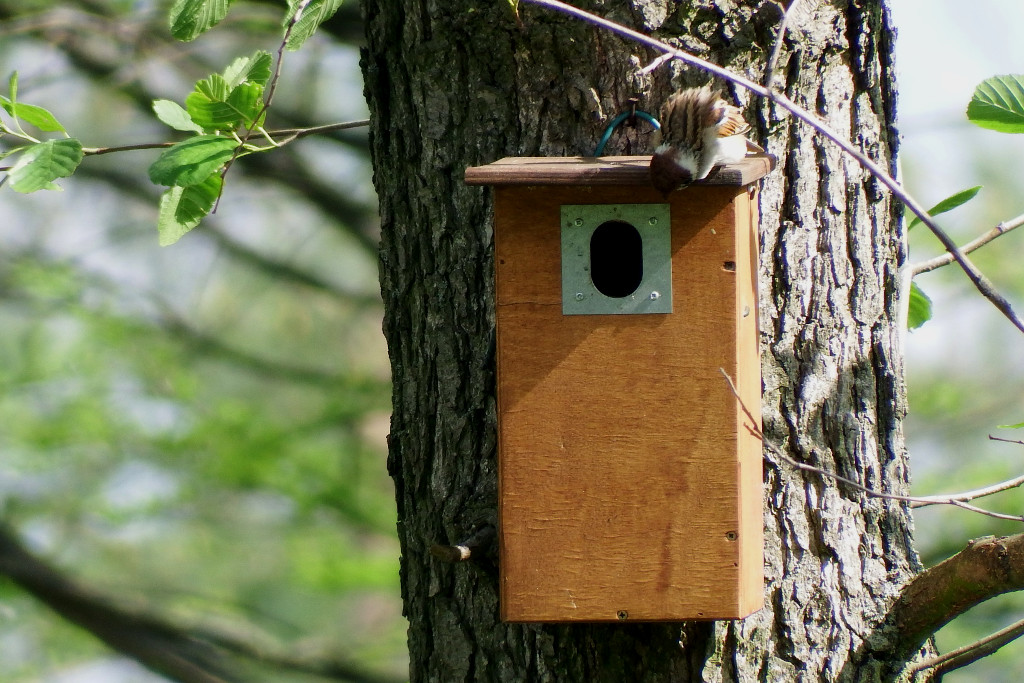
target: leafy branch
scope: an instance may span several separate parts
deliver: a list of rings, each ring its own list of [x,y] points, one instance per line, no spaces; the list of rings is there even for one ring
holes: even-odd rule
[[[289,0],[283,35],[275,60],[264,50],[236,59],[223,71],[198,81],[182,105],[162,98],[152,102],[156,118],[175,130],[192,134],[184,141],[87,148],[76,138],[71,137],[53,114],[42,107],[17,102],[17,72],[9,78],[9,96],[0,96],[0,105],[12,120],[9,124],[0,117],[0,138],[6,135],[17,139],[16,147],[0,154],[0,159],[18,154],[15,164],[0,168],[7,173],[0,185],[9,180],[13,191],[27,193],[45,189],[60,189],[55,181],[72,175],[86,156],[145,149],[164,149],[147,172],[152,183],[167,187],[159,200],[158,227],[160,245],[173,244],[216,208],[228,170],[236,159],[255,153],[273,150],[308,135],[365,125],[367,121],[349,122],[309,128],[269,131],[263,126],[281,75],[285,50],[296,50],[341,6],[341,0]],[[229,0],[177,0],[170,10],[170,33],[179,40],[190,41],[212,28],[228,14]],[[41,140],[26,132],[23,123],[47,133],[63,133],[64,139]]]

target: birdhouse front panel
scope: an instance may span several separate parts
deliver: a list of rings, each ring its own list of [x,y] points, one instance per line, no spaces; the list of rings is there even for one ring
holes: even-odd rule
[[[760,415],[754,203],[745,184],[694,186],[663,197],[643,179],[600,183],[624,172],[619,158],[602,162],[611,175],[602,179],[594,161],[577,160],[583,184],[547,179],[548,184],[495,183],[495,253],[499,440],[499,550],[502,618],[508,621],[638,621],[741,618],[760,607],[762,599],[761,446],[726,375],[753,416]],[[536,159],[539,174],[551,165]]]

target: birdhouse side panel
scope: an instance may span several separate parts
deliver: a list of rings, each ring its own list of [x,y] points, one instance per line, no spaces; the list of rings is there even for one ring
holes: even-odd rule
[[[740,534],[746,540],[741,545],[741,611],[749,613],[761,608],[763,603],[763,444],[758,435],[761,429],[761,402],[762,386],[760,356],[760,337],[758,307],[759,289],[758,285],[759,225],[757,193],[753,187],[750,192],[737,197],[737,218],[750,217],[746,227],[737,230],[737,311],[741,314],[736,318],[737,358],[737,372],[733,379],[742,402],[734,405],[737,424],[739,480],[740,484]]]

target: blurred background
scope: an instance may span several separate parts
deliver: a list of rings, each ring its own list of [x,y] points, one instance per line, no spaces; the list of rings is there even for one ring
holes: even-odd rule
[[[158,191],[146,178],[152,150],[90,158],[61,191],[21,195],[0,188],[0,521],[33,552],[92,591],[164,616],[185,633],[203,629],[259,649],[260,657],[296,659],[286,668],[239,656],[245,680],[408,680],[404,620],[401,615],[393,491],[385,463],[390,400],[389,368],[382,336],[376,253],[378,223],[364,128],[310,139],[236,164],[218,212],[172,248],[158,248],[155,227]],[[87,0],[56,3],[0,0],[0,77],[19,71],[19,100],[47,107],[88,147],[181,138],[150,114],[154,97],[183,101],[196,80],[221,71],[237,56],[278,49],[282,2],[238,2],[222,26],[189,45],[168,36],[166,2]],[[0,579],[0,682],[141,683],[164,680],[115,655],[93,637],[63,621],[16,585]],[[358,64],[359,4],[351,1],[301,52],[287,54],[270,126],[280,128],[367,118]],[[340,667],[352,674],[315,677],[295,670],[337,672]]]
[[[300,141],[274,154],[247,158],[233,168],[219,212],[171,248],[157,247],[155,218],[158,190],[144,179],[155,152],[132,152],[88,159],[61,191],[22,196],[0,187],[0,529],[0,546],[12,541],[87,588],[100,605],[110,600],[160,615],[184,634],[204,633],[236,644],[238,665],[254,681],[406,681],[393,494],[385,463],[390,387],[376,271],[377,218],[364,128]],[[277,47],[281,2],[238,2],[224,24],[191,45],[167,37],[166,3],[142,0],[0,1],[0,78],[19,70],[20,100],[48,107],[88,146],[175,139],[149,112],[153,98],[183,99],[197,79],[222,70],[235,56]],[[980,196],[941,221],[961,243],[1024,211],[1024,139],[974,128],[963,113],[977,83],[991,75],[1024,72],[1024,8],[1018,0],[980,0],[968,8],[952,0],[890,0],[897,24],[903,178],[913,194],[928,206],[962,189],[983,184]],[[1024,346],[1018,332],[977,295],[960,271],[946,268],[919,278],[934,307],[934,319],[907,337],[911,416],[906,424],[918,495],[968,489],[1024,473],[1024,446],[988,440],[988,434],[1024,440],[1024,432],[998,428],[1024,421]],[[151,683],[163,681],[60,618],[15,583],[0,579],[0,682]],[[358,62],[361,27],[353,0],[298,53],[289,53],[270,125],[288,127],[366,118]],[[923,561],[929,565],[959,550],[969,537],[1019,532],[1021,527],[957,510],[925,508],[915,514]],[[940,633],[940,648],[955,648],[1024,616],[1024,596],[1008,595],[985,604]],[[1022,233],[1002,237],[973,258],[1023,311]],[[1024,645],[1016,643],[946,681],[1019,681],[1024,670]],[[934,239],[917,227],[911,237],[912,261],[940,253]],[[1008,491],[986,504],[1019,514],[1024,494]]]
[[[1024,212],[1024,137],[980,129],[967,121],[965,110],[978,83],[994,75],[1024,73],[1024,44],[1018,36],[1024,25],[1024,5],[1017,0],[981,0],[969,5],[948,0],[890,0],[896,26],[900,129],[902,134],[901,166],[905,185],[922,204],[929,207],[962,189],[983,186],[975,200],[941,217],[940,222],[960,245]],[[1024,445],[989,440],[989,436],[1024,441],[1024,430],[1002,429],[998,426],[1024,422],[1024,336],[983,299],[955,265],[922,275],[915,280],[933,302],[934,319],[908,334],[906,353],[910,414],[905,424],[913,470],[913,493],[923,495],[964,491],[1024,474]],[[923,563],[928,566],[963,549],[968,538],[1022,532],[1020,523],[1004,522],[946,506],[932,506],[915,511],[916,536]],[[1024,594],[1014,593],[990,600],[943,629],[937,639],[940,649],[947,652],[1024,618]],[[1024,231],[1006,234],[970,256],[1011,301],[1019,315],[1024,308]],[[1024,680],[1024,641],[1018,640],[991,656],[945,677],[950,683]],[[917,226],[910,234],[910,261],[920,261],[943,252],[924,226]],[[980,506],[1018,516],[1024,509],[1024,492],[1015,489],[977,502]]]

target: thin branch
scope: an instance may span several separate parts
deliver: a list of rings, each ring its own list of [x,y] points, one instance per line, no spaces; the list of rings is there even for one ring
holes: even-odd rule
[[[295,140],[313,135],[366,126],[371,122],[367,119],[334,123],[304,128],[290,128],[267,131],[267,135],[273,138],[279,136],[285,139],[277,142],[277,146],[283,146]],[[88,156],[96,156],[120,152],[167,148],[173,146],[177,142],[155,142],[153,143],[143,143],[105,147],[83,148],[83,153]]]
[[[674,58],[701,69],[744,88],[755,94],[771,101],[814,129],[818,133],[838,146],[874,176],[911,210],[927,226],[966,274],[981,294],[1020,330],[1024,333],[1024,321],[1017,316],[1008,300],[999,293],[992,284],[967,258],[928,213],[926,209],[903,189],[902,185],[865,154],[834,132],[816,117],[797,105],[784,94],[770,90],[741,75],[690,54],[661,41],[601,17],[556,0],[522,0],[529,3],[549,8],[580,19],[663,52],[672,54]]]
[[[959,248],[965,254],[970,253],[994,240],[998,237],[1024,225],[1024,214],[1015,218],[1002,222],[983,235]],[[928,272],[949,264],[954,260],[951,254],[947,253],[910,266],[911,278],[923,273]]]
[[[1024,476],[1020,476],[1003,482],[986,487],[956,494],[929,496],[920,497],[911,507],[922,507],[935,504],[950,503],[953,501],[968,501],[987,496],[1024,485]]]
[[[645,67],[639,70],[639,75],[645,75],[655,70],[664,64],[672,60],[675,57],[669,53],[665,53],[655,59]]]
[[[277,147],[282,147],[296,140],[314,135],[323,134],[336,131],[369,126],[369,119],[362,119],[353,121],[333,123],[303,128],[291,128],[266,131],[271,138],[280,137],[284,139],[275,142]],[[173,141],[163,141],[161,142],[141,143],[103,147],[86,147],[82,149],[85,156],[97,156],[120,152],[137,151],[168,148],[178,143]],[[0,172],[5,172],[11,170],[12,166],[0,166]]]
[[[1024,620],[1021,620],[971,644],[934,658],[916,664],[905,672],[909,676],[928,669],[932,669],[932,676],[939,677],[950,671],[961,668],[992,654],[1005,645],[1024,635]]]
[[[765,436],[754,417],[739,394],[732,379],[724,369],[719,368],[741,409],[751,422],[749,429],[763,444],[772,455],[792,467],[843,483],[871,497],[910,503],[945,504],[999,519],[1024,522],[1024,515],[1010,515],[987,510],[971,505],[955,497],[918,497],[887,493],[872,489],[846,477],[824,469],[798,461],[790,457]]]
[[[783,14],[783,18],[778,30],[778,34],[771,54],[765,69],[764,85],[765,89],[772,91],[773,82],[778,61],[792,15],[796,6],[800,4],[801,0],[795,0],[786,7],[781,7]]]
[[[989,440],[1016,444],[1024,446],[1024,441],[1020,440],[1013,440],[1000,437],[992,436],[994,435],[989,435]]]
[[[297,7],[293,15],[286,28],[284,36],[277,50],[277,58],[274,72],[267,89],[263,109],[260,114],[261,115],[269,109],[276,91],[279,80],[281,75],[283,62],[285,52],[293,31],[311,1],[312,0],[303,0]],[[261,116],[257,116],[254,120],[258,120]]]

